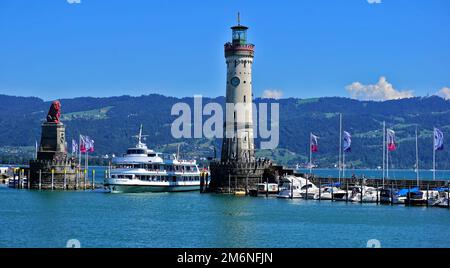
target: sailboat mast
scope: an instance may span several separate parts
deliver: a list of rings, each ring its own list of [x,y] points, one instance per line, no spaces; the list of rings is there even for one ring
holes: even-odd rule
[[[389,179],[389,149],[386,148],[385,151],[386,149],[386,178]],[[386,134],[386,147],[389,144],[387,140],[387,139],[388,138]]]
[[[342,178],[344,175],[343,176],[342,157],[342,123],[342,113],[340,113],[340,119],[339,136],[339,159],[338,163],[339,175],[339,181],[341,178],[341,168],[342,170]]]
[[[310,174],[312,174],[312,145],[311,141],[312,137],[312,133],[310,133],[310,137],[309,144],[310,155],[309,168]]]
[[[419,158],[418,153],[419,155],[418,148],[418,135],[417,126],[415,131],[416,139],[416,167],[416,171],[417,183],[418,188],[419,186]]]
[[[384,188],[385,172],[385,168],[386,162],[385,164],[386,158],[386,134],[385,121],[383,121],[383,151],[382,149],[383,154],[382,159],[383,157],[383,165],[382,163],[383,168],[383,172],[382,176],[383,182],[383,186]]]
[[[434,136],[434,134],[436,131],[435,127],[433,130],[433,180],[435,180],[436,162],[436,151],[435,140],[436,140]]]

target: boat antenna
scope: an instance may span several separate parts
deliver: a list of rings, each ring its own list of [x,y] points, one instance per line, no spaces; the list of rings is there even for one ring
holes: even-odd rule
[[[142,135],[143,126],[142,124],[140,125],[139,134],[132,137],[136,137],[138,140],[138,145],[143,145],[142,140],[142,138],[144,138],[148,136],[149,135]]]
[[[238,26],[240,26],[240,12],[238,12],[237,17],[238,22]]]

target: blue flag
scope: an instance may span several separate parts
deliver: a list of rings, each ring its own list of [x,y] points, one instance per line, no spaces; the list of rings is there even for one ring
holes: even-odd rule
[[[444,136],[442,131],[436,128],[434,128],[434,150],[436,151],[440,151],[444,149]]]
[[[351,134],[348,132],[344,131],[343,142],[343,148],[344,152],[351,152]]]

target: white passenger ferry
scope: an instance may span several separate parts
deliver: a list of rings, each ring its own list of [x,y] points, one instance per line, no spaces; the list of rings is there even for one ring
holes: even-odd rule
[[[127,193],[150,192],[164,192],[191,191],[200,189],[200,170],[195,160],[180,160],[176,154],[170,155],[165,155],[147,148],[146,144],[142,143],[142,124],[139,133],[137,136],[138,142],[136,146],[128,149],[126,154],[121,157],[114,157],[104,182],[104,186],[112,193]]]

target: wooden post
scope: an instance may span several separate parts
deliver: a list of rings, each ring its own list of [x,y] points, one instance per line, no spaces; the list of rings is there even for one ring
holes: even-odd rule
[[[246,178],[245,191],[245,195],[248,195],[248,175],[249,175],[247,171]]]
[[[38,189],[41,190],[42,182],[42,172],[43,171],[39,170],[39,180]]]
[[[20,170],[18,170],[16,174],[15,172],[15,178],[16,176],[15,183],[15,188],[16,188],[18,189],[20,185]]]
[[[319,201],[321,201],[321,178],[317,178],[319,179]]]
[[[450,209],[450,183],[448,183],[448,187],[447,192],[448,190],[447,199],[447,208]]]
[[[291,188],[290,186],[291,190],[290,188],[291,192],[290,199],[293,199],[293,192],[294,182],[292,179],[291,184]]]
[[[411,197],[410,199],[411,195],[411,187],[408,183],[408,193],[407,197],[408,195],[407,201],[408,199],[408,206],[412,205],[411,204],[411,199],[410,201]]]
[[[204,173],[200,173],[200,193],[203,193],[204,181]],[[105,175],[106,177],[106,174]]]
[[[86,168],[84,171],[84,184],[83,182],[84,186],[84,190],[86,190],[86,183],[88,172],[88,171]]]
[[[334,199],[334,190],[333,187],[334,189],[333,183],[333,179],[331,179],[331,200],[333,203]]]
[[[308,177],[306,175],[306,187],[305,192],[306,194],[305,199],[308,200],[308,183],[309,185],[308,181]]]
[[[81,173],[80,169],[76,170],[76,175],[75,177],[76,181],[75,186],[75,190],[79,189],[78,188],[79,177]]]
[[[54,190],[54,169],[52,169],[51,172],[51,190]]]
[[[378,187],[379,187],[378,181],[376,181],[376,203],[378,206],[379,202],[379,191]]]
[[[31,176],[31,171],[32,170],[28,169],[28,173],[27,184],[27,188],[30,189],[30,185],[32,184],[30,184]]]
[[[391,196],[390,201],[390,202],[392,206],[394,202],[393,199],[393,183],[391,180],[390,195]]]
[[[269,193],[268,178],[268,176],[266,176],[266,197],[268,197]]]
[[[93,169],[92,172],[92,185],[91,186],[92,190],[95,190],[95,169]]]
[[[349,191],[348,186],[348,179],[345,179],[346,183],[346,202],[347,204],[349,200],[349,196],[348,189]]]
[[[66,169],[64,169],[64,181],[63,190],[66,190],[67,188],[67,179],[66,174],[66,172],[67,174]]]
[[[17,174],[16,187],[14,188],[20,189],[20,169],[18,169]]]
[[[231,175],[230,172],[228,178],[229,176],[228,180],[229,178],[228,189],[228,193],[231,194]]]
[[[363,177],[361,177],[361,186],[360,190],[361,188],[360,193],[360,202],[362,205],[363,201],[363,192],[364,194],[363,188],[364,184],[363,186]]]

